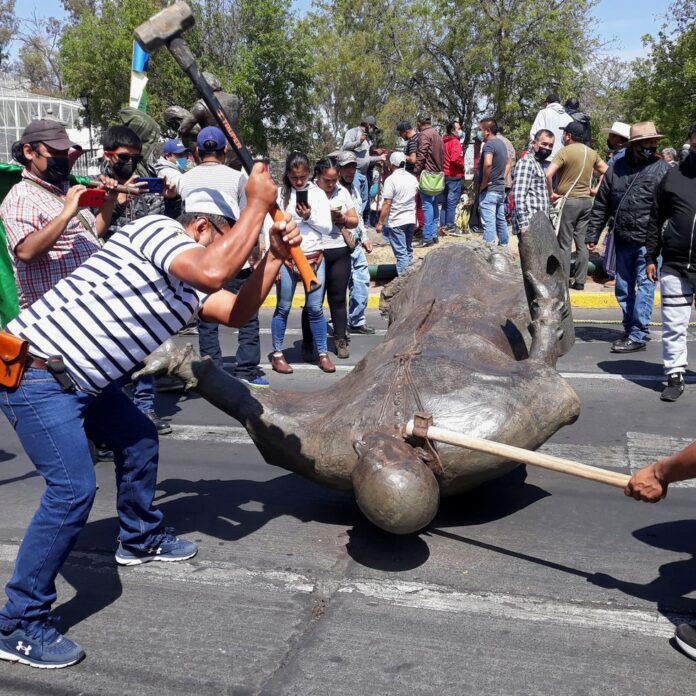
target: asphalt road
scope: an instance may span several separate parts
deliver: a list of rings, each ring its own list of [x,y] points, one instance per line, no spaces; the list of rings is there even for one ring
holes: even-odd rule
[[[0,662],[0,694],[70,696],[99,694],[300,695],[578,695],[691,693],[696,665],[670,645],[675,620],[696,615],[696,525],[692,487],[675,488],[664,503],[648,507],[625,498],[618,490],[531,468],[525,485],[499,485],[444,503],[428,531],[406,539],[381,533],[365,521],[350,495],[327,490],[289,473],[266,465],[236,423],[201,399],[159,395],[159,409],[175,426],[174,436],[162,438],[158,502],[176,531],[200,542],[200,554],[190,562],[117,569],[113,559],[117,531],[112,465],[98,463],[99,492],[89,523],[59,578],[59,601],[54,613],[89,655],[79,666],[59,671],[40,671]],[[577,345],[558,365],[580,395],[584,410],[576,423],[560,431],[543,449],[592,464],[628,471],[692,439],[696,384],[675,404],[660,403],[660,329],[646,351],[628,359],[608,353],[619,327],[582,320],[613,320],[615,312],[577,313]],[[7,422],[0,418],[0,583],[9,579],[17,547],[43,487]],[[340,379],[308,366],[289,377],[269,374],[273,386],[310,390],[326,387]],[[354,337],[350,366],[382,337]],[[223,333],[225,353],[234,352],[234,333]],[[270,350],[268,334],[263,335],[263,349]]]

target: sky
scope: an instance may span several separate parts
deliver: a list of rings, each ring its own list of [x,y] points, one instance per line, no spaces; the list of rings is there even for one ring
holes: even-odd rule
[[[592,12],[598,20],[598,32],[602,40],[610,43],[606,52],[627,60],[645,55],[641,40],[642,35],[657,32],[671,0],[600,0]],[[28,17],[35,9],[38,16],[65,16],[59,0],[16,0],[16,14],[21,17]],[[311,0],[293,0],[298,11],[305,11],[311,5]]]

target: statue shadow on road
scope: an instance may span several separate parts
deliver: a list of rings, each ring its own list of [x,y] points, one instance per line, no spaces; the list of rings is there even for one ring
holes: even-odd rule
[[[365,567],[390,572],[400,572],[420,567],[429,559],[430,551],[427,540],[429,534],[448,535],[437,530],[449,526],[479,525],[506,517],[549,495],[544,489],[524,483],[518,472],[517,479],[491,482],[471,493],[444,500],[438,515],[428,529],[419,535],[396,536],[378,529],[363,516],[351,493],[331,490],[307,480],[296,474],[289,473],[264,481],[240,480],[205,480],[165,479],[159,483],[156,503],[164,514],[166,524],[174,526],[176,533],[198,540],[200,533],[224,543],[238,541],[255,533],[274,520],[288,515],[304,523],[314,522],[348,528],[347,552],[355,562]],[[119,529],[116,516],[88,523],[80,536],[76,550],[60,572],[63,578],[76,589],[75,596],[55,609],[62,626],[66,630],[108,607],[122,595],[122,585],[113,557]]]

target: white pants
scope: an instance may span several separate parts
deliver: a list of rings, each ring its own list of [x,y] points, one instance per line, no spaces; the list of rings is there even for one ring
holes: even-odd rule
[[[696,283],[688,278],[663,273],[660,281],[662,310],[663,333],[662,344],[664,370],[666,375],[684,373],[688,365],[687,352],[687,331],[696,288]]]

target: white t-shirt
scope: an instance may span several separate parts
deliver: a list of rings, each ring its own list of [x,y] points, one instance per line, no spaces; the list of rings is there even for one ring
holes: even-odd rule
[[[214,189],[226,195],[230,200],[236,220],[247,204],[245,190],[247,179],[246,174],[233,169],[221,163],[203,163],[195,167],[181,176],[177,183],[177,189],[179,194],[184,201],[192,191],[200,189]]]
[[[416,223],[416,198],[419,188],[419,184],[417,178],[403,168],[397,168],[384,182],[382,195],[384,200],[392,201],[386,225],[390,227],[396,227]]]
[[[291,189],[287,206],[284,206],[282,187],[278,195],[278,205],[283,211],[291,214],[302,236],[301,250],[305,253],[311,253],[322,250],[322,241],[325,235],[330,235],[332,224],[329,201],[324,191],[310,181],[307,186],[308,196],[308,201],[311,211],[309,219],[305,220],[296,213],[296,195],[295,190]]]
[[[329,199],[330,210],[338,210],[345,215],[350,210],[355,210],[355,205],[352,196],[348,190],[340,184],[337,184]],[[347,246],[339,227],[332,223],[330,232],[323,237],[322,244],[324,249],[334,249]]]

